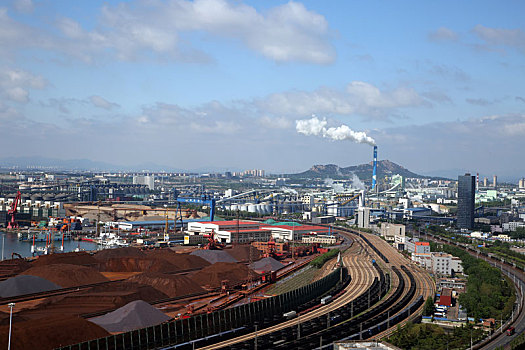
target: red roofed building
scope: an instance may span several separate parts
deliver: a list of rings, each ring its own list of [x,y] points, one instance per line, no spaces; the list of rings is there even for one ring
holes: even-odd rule
[[[309,225],[301,225],[297,224],[293,225],[274,225],[262,224],[258,222],[241,220],[231,220],[227,221],[215,221],[189,222],[187,231],[191,235],[207,235],[213,232],[215,239],[223,243],[249,243],[255,241],[259,241],[266,242],[272,237],[277,240],[291,241],[293,235],[294,240],[301,240],[303,235],[316,234],[321,235],[325,235],[329,233],[329,229],[321,226]]]
[[[213,221],[193,222],[189,222],[188,225],[187,231],[196,234],[208,233],[226,230],[245,230],[260,229],[260,223],[256,222],[240,220],[230,220],[228,221]]]
[[[448,288],[443,288],[442,292],[440,296],[439,303],[440,306],[448,306],[448,307],[452,306],[452,289]]]

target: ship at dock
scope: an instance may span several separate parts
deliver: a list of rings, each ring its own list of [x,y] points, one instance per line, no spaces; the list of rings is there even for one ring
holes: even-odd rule
[[[18,232],[18,240],[26,242],[40,242],[61,241],[67,241],[71,240],[71,233],[67,232],[63,232],[46,230],[29,230],[26,232]]]

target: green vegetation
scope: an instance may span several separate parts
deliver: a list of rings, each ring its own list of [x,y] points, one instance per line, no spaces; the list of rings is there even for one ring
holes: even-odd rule
[[[326,253],[322,255],[317,257],[310,262],[310,266],[311,265],[316,268],[320,268],[329,260],[335,257],[340,252],[339,249],[332,249]]]
[[[513,261],[519,268],[523,269],[525,262],[525,255],[510,249],[510,244],[504,242],[496,241],[492,247],[488,248],[479,248],[483,251],[492,253],[503,258],[507,260]]]
[[[525,228],[523,227],[517,227],[515,231],[509,232],[509,236],[514,239],[525,239]]]
[[[503,200],[499,200],[483,202],[481,204],[485,207],[503,207],[508,206],[511,204],[511,200],[509,199],[505,199]]]
[[[466,292],[459,296],[459,301],[461,305],[465,307],[469,316],[473,317],[477,320],[483,317],[483,319],[492,317],[498,319],[502,316],[505,319],[509,317],[515,300],[514,290],[510,281],[502,276],[500,270],[492,266],[484,260],[478,259],[461,249],[447,244],[443,244],[441,250],[458,257],[462,260],[464,271],[468,276],[466,288]],[[435,244],[430,247],[436,249]]]
[[[517,349],[524,349],[525,347],[525,334],[523,333],[521,334],[511,341],[510,345],[512,350]]]
[[[387,341],[392,344],[403,349],[435,350],[456,349],[463,349],[470,346],[471,336],[474,342],[483,337],[483,331],[480,329],[474,329],[471,325],[464,327],[457,327],[448,333],[442,328],[436,325],[430,324],[418,324],[408,323],[405,327],[401,328],[398,326],[397,330],[389,337]]]
[[[307,267],[280,281],[279,281],[265,292],[266,294],[271,295],[279,295],[304,286],[312,283],[319,270],[308,265]]]
[[[375,232],[371,229],[365,228],[360,228],[356,226],[358,225],[353,225],[355,226],[351,226],[351,228],[359,231],[367,233],[371,233],[371,234]]]
[[[426,300],[424,306],[423,311],[423,315],[426,316],[432,316],[435,310],[433,299],[430,295]]]

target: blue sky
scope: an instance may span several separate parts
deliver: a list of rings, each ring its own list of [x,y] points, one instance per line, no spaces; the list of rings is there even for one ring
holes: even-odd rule
[[[525,78],[525,4],[520,1],[308,1],[304,2],[203,0],[77,1],[16,0],[0,4],[0,145],[5,156],[41,156],[68,159],[85,158],[124,165],[152,162],[178,168],[262,168],[272,172],[302,171],[314,164],[333,163],[346,166],[370,161],[372,153],[370,145],[299,134],[295,122],[316,116],[330,127],[346,126],[375,138],[381,159],[388,159],[421,173],[454,169],[515,178],[525,176]]]

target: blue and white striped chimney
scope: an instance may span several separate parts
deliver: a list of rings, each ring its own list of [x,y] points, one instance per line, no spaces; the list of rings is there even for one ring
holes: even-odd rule
[[[370,189],[374,190],[376,186],[377,178],[377,146],[374,146],[373,163],[373,167],[372,184],[372,188]]]

